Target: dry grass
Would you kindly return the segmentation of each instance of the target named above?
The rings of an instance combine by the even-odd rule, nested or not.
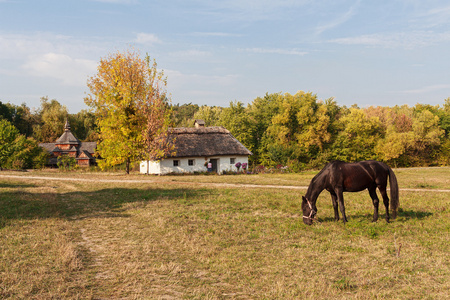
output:
[[[396,221],[387,225],[381,217],[379,223],[371,223],[372,206],[367,192],[345,194],[348,224],[334,223],[330,197],[323,192],[318,201],[319,222],[312,226],[304,226],[300,212],[300,190],[208,187],[177,183],[181,179],[235,183],[272,184],[277,181],[296,181],[295,175],[260,176],[184,177],[152,177],[132,176],[128,178],[150,179],[149,183],[94,182],[98,175],[84,174],[93,180],[87,182],[26,179],[0,179],[0,298],[129,299],[155,298],[164,299],[377,299],[446,299],[450,291],[449,234],[450,230],[449,193],[429,192],[401,192],[401,211]],[[416,187],[414,171],[398,170],[400,186]],[[435,182],[434,175],[450,177],[450,169],[445,172],[428,172],[429,182]],[[309,181],[313,174],[301,174],[297,182]],[[438,177],[439,187],[449,189],[450,185]]]

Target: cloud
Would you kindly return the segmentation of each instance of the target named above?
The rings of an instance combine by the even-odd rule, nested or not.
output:
[[[169,55],[174,57],[189,58],[202,58],[212,56],[211,52],[196,50],[188,50],[184,51],[180,51],[170,52]]]
[[[242,34],[238,34],[222,32],[194,32],[190,34],[191,36],[202,37],[240,37],[244,36]]]
[[[363,35],[355,37],[340,38],[327,41],[331,43],[350,45],[359,45],[375,47],[390,48],[398,48],[413,49],[417,47],[425,47],[450,41],[450,32],[438,33],[431,31],[416,31],[412,32],[404,32],[380,34]]]
[[[256,48],[246,48],[244,49],[240,49],[241,51],[253,53],[262,54],[270,54],[289,55],[297,55],[302,56],[308,54],[308,52],[297,50],[299,49],[276,49]]]
[[[38,33],[32,35],[10,34],[0,35],[0,58],[13,59],[18,59],[30,53],[34,53],[45,52],[50,51],[55,48],[54,42],[65,39],[63,36],[59,36],[55,35],[51,36],[47,34]]]
[[[224,0],[220,1],[198,0],[201,6],[196,7],[196,13],[213,16],[218,20],[221,20],[231,22],[252,22],[264,20],[285,19],[287,11],[292,11],[313,2],[312,0],[279,0],[275,1],[271,0],[248,0],[244,1],[240,0]],[[199,11],[198,7],[202,7]]]
[[[191,99],[195,99],[196,103],[209,103],[215,99],[223,97],[223,89],[232,89],[238,84],[241,79],[241,76],[236,74],[214,75],[204,74],[186,73],[176,70],[164,70],[164,74],[167,76],[168,84],[168,90],[172,97],[178,101]]]
[[[332,29],[348,21],[353,16],[356,14],[357,7],[359,6],[360,1],[357,1],[354,5],[350,7],[348,11],[343,14],[339,15],[338,16],[338,17],[333,19],[327,23],[316,28],[316,34],[320,34],[324,32],[325,31]]]
[[[21,67],[33,76],[54,78],[60,80],[64,85],[73,86],[85,86],[88,76],[93,74],[95,71],[97,66],[97,62],[85,59],[76,59],[64,54],[51,53],[47,53],[43,55],[31,56],[27,62]]]
[[[414,89],[401,91],[401,93],[410,94],[423,94],[438,91],[448,89],[446,90],[450,90],[450,84],[439,84],[435,85],[432,85],[423,87],[418,89]]]
[[[136,43],[148,45],[159,44],[163,43],[162,42],[155,34],[147,33],[137,33],[135,41]]]

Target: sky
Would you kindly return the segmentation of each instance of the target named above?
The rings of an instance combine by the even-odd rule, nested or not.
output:
[[[39,108],[41,96],[55,99],[67,107],[70,113],[76,113],[83,109],[88,109],[83,100],[89,92],[87,85],[88,78],[96,74],[99,61],[110,54],[132,48],[156,60],[158,67],[167,77],[167,89],[173,104],[192,104],[227,107],[233,101],[248,103],[268,93],[287,93],[294,94],[298,91],[313,92],[321,101],[333,97],[339,105],[366,107],[425,104],[442,105],[450,95],[450,2],[443,0],[379,0],[375,1],[337,0],[148,0],[0,0],[0,101],[19,105],[23,103],[32,108]]]

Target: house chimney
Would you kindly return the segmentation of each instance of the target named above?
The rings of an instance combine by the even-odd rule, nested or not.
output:
[[[194,122],[195,128],[205,127],[205,124],[204,120],[196,119]]]

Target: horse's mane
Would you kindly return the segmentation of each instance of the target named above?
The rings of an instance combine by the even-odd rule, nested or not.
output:
[[[319,173],[315,175],[311,181],[311,182],[315,182],[315,180],[322,176],[322,175],[325,171],[329,169],[329,168],[332,164],[341,163],[343,162],[338,160],[334,160],[330,162],[325,165]]]
[[[332,161],[325,165],[320,172],[313,177],[308,188],[306,195],[309,197],[311,191],[316,185],[317,184],[323,181],[323,180],[321,181],[320,179],[333,163],[340,162],[338,161]]]
[[[316,188],[318,184],[322,184],[324,183],[324,179],[323,176],[327,174],[324,174],[335,164],[346,163],[338,160],[333,160],[325,165],[320,172],[313,177],[307,191],[306,195],[311,195],[309,194],[312,190],[312,189]]]

